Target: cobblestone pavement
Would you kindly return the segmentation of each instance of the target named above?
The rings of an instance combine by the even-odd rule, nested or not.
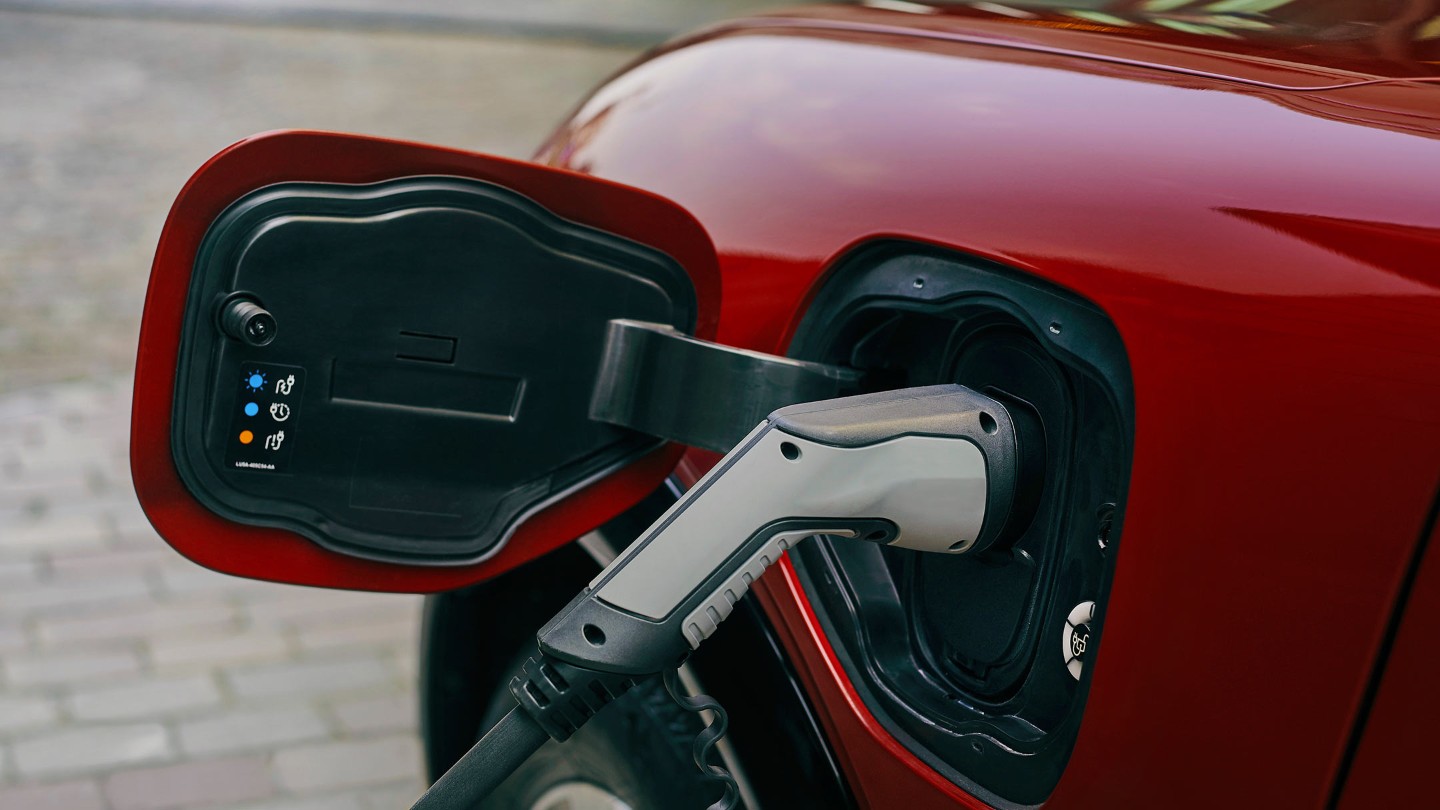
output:
[[[420,597],[336,592],[248,581],[213,573],[184,560],[155,535],[135,502],[128,474],[129,380],[59,384],[0,397],[0,577],[0,810],[140,810],[221,806],[276,810],[389,810],[406,806],[422,790],[414,690]]]
[[[153,533],[135,501],[127,473],[129,381],[150,257],[169,204],[191,171],[228,142],[259,130],[295,126],[359,131],[516,155],[525,155],[585,89],[634,55],[631,49],[410,33],[340,32],[0,12],[0,544],[0,810],[153,810],[204,807],[300,810],[386,810],[406,806],[421,790],[414,693],[419,597],[322,591],[239,580],[206,571],[184,560]]]

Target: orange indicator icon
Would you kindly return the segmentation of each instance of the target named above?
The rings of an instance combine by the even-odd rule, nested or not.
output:
[[[254,438],[254,434],[249,430],[243,430],[239,435],[239,440],[242,444],[247,445],[253,442]]]

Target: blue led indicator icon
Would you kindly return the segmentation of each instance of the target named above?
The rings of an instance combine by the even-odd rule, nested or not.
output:
[[[259,371],[252,371],[244,377],[247,390],[253,392],[257,392],[264,388],[266,383],[266,375]]]
[[[253,402],[245,403],[244,410],[245,415],[253,417],[258,413],[259,409],[258,405]]]

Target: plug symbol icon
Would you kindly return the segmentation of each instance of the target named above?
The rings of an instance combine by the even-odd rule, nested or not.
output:
[[[283,379],[277,381],[275,388],[275,393],[279,395],[289,395],[295,383],[295,376],[292,374]]]
[[[264,443],[265,450],[278,450],[285,439],[285,432],[282,430],[274,434],[267,436]]]
[[[291,411],[290,407],[284,403],[273,403],[269,405],[269,412],[273,419],[278,422],[286,421],[290,417]]]

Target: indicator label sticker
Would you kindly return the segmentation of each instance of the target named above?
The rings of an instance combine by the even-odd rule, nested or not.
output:
[[[303,395],[305,372],[303,368],[265,363],[242,364],[237,386],[238,396],[225,443],[225,464],[231,469],[265,472],[283,472],[288,468],[298,434],[300,405]]]

